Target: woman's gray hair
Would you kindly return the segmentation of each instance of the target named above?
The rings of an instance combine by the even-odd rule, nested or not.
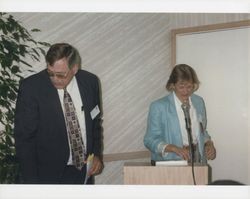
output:
[[[193,91],[194,91],[198,90],[200,82],[194,69],[190,66],[186,64],[177,64],[173,69],[171,73],[168,81],[166,85],[167,90],[169,91],[173,91],[174,89],[174,84],[181,80],[182,81],[189,81],[193,83],[194,84],[194,88]]]

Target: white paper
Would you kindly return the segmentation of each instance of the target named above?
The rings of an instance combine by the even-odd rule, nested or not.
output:
[[[154,165],[159,166],[179,166],[184,165],[182,166],[188,165],[188,162],[185,160],[175,160],[173,161],[156,161],[156,164]]]
[[[86,166],[86,172],[84,184],[86,184],[88,179],[90,176],[88,174],[92,166],[93,160],[94,155],[92,154],[88,156]]]

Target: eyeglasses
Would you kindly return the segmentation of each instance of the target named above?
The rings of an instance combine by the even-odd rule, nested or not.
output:
[[[68,75],[70,70],[68,72],[62,73],[55,73],[51,71],[48,69],[47,70],[49,77],[57,77],[59,79],[66,79]]]
[[[184,82],[177,82],[175,85],[175,86],[178,90],[182,90],[185,89],[189,91],[193,91],[194,89],[194,84],[192,83],[186,82],[182,83]]]

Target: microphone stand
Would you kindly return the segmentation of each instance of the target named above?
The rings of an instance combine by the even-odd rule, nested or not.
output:
[[[196,185],[196,182],[194,172],[194,148],[192,136],[191,123],[191,121],[189,113],[189,108],[190,108],[189,104],[182,104],[182,108],[184,112],[186,127],[187,132],[188,136],[189,148],[190,159],[191,161],[192,173],[194,185]]]
[[[191,163],[195,162],[194,161],[194,148],[192,136],[191,128],[187,126],[186,127],[186,128],[188,136],[188,140],[190,148],[190,155]],[[187,120],[186,118],[185,120]]]
[[[193,180],[195,186],[196,184],[196,182],[194,172],[194,148],[193,141],[192,137],[191,128],[186,128],[187,130],[188,136],[188,140],[190,148],[189,150],[191,162],[192,172]]]

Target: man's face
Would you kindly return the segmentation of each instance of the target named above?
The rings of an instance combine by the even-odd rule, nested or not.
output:
[[[57,60],[53,65],[49,65],[48,63],[47,70],[53,85],[58,89],[62,89],[66,87],[70,82],[75,74],[77,73],[78,69],[78,65],[74,65],[71,69],[69,69],[68,64],[68,62],[66,58],[61,58],[63,59]]]

